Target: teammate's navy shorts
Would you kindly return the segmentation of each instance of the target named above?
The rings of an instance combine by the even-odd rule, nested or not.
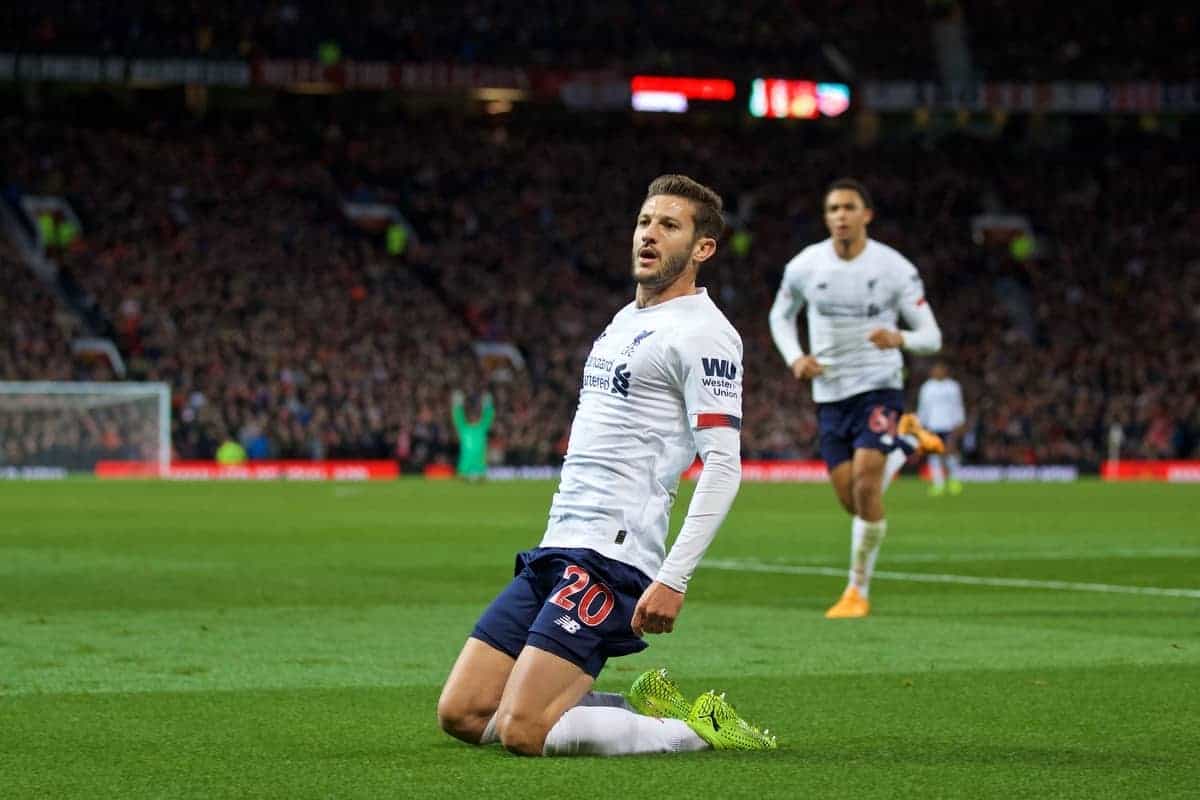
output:
[[[820,452],[829,470],[851,459],[855,449],[873,449],[888,453],[898,447],[908,450],[898,437],[896,428],[904,407],[903,392],[894,388],[868,391],[836,402],[818,404],[819,440]]]
[[[648,646],[631,629],[632,616],[638,601],[651,580],[634,567],[605,557],[590,549],[560,548],[537,548],[517,554],[513,580],[486,609],[470,635],[516,658],[526,644],[552,653],[576,664],[593,677],[599,674],[607,659],[639,652]]]
[[[957,430],[931,430],[931,432],[938,436],[949,447],[957,446],[959,439],[959,435]]]

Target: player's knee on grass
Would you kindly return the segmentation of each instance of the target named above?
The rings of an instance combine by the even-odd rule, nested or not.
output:
[[[472,709],[458,699],[443,694],[438,703],[437,714],[440,727],[445,733],[470,744],[478,744],[493,713]]]
[[[510,752],[518,755],[533,756],[542,756],[545,742],[550,727],[538,715],[515,711],[505,711],[497,718],[497,732],[504,747]]]

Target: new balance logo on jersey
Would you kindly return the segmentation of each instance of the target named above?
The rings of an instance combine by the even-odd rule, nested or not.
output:
[[[704,372],[707,377],[719,377],[731,381],[735,379],[737,374],[737,366],[726,359],[708,358],[702,357],[702,364]]]
[[[870,279],[867,284],[868,291],[873,291],[877,283],[877,279]]]
[[[564,615],[556,619],[554,624],[555,624],[564,629],[567,633],[574,634],[578,632],[581,627],[580,623],[575,621],[569,616],[564,614]]]
[[[621,395],[623,397],[628,397],[631,371],[627,368],[627,363],[622,363],[615,366],[613,371],[611,389],[612,393]]]
[[[654,330],[647,330],[638,334],[627,347],[622,350],[622,356],[631,357],[639,344],[645,339],[653,334]]]

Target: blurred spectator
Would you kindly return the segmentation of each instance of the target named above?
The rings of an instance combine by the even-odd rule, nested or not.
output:
[[[643,2],[618,0],[599,3],[473,1],[450,6],[431,0],[409,0],[401,5],[377,0],[254,2],[163,0],[153,3],[113,0],[98,14],[68,0],[46,0],[35,4],[10,4],[0,10],[0,49],[21,52],[50,52],[160,58],[304,58],[330,64],[343,59],[472,63],[563,68],[649,70],[830,77],[835,64],[849,63],[855,78],[928,79],[936,77],[931,25],[950,16],[962,20],[977,68],[989,79],[1181,79],[1200,75],[1200,51],[1195,47],[1196,15],[1172,4],[1111,4],[1063,7],[1024,0],[850,2],[806,3],[754,0],[738,3]]]
[[[85,223],[81,244],[60,258],[113,320],[133,375],[173,385],[173,440],[180,458],[212,458],[226,431],[236,431],[252,458],[396,458],[408,472],[452,458],[448,397],[452,388],[491,392],[506,411],[491,430],[493,455],[511,465],[553,463],[562,457],[585,355],[615,308],[629,301],[631,219],[651,178],[666,171],[685,172],[721,190],[741,233],[700,276],[746,343],[744,451],[748,457],[807,458],[816,454],[814,410],[806,388],[790,380],[771,343],[765,315],[784,263],[805,244],[822,237],[819,187],[845,173],[865,180],[881,209],[871,235],[911,255],[921,271],[971,410],[963,451],[972,462],[1096,464],[1105,457],[1111,427],[1120,426],[1125,457],[1200,457],[1200,361],[1193,345],[1200,316],[1200,205],[1195,142],[1140,136],[1130,140],[1079,137],[1058,147],[960,138],[883,144],[869,152],[811,134],[800,147],[796,129],[762,124],[749,129],[646,121],[489,120],[432,115],[385,126],[271,123],[130,131],[10,122],[0,150],[12,184],[67,196]],[[2,301],[18,311],[2,319],[15,332],[0,348],[4,377],[73,378],[76,368],[53,320],[60,314],[49,295],[26,295],[28,282],[6,280]],[[337,201],[351,195],[398,206],[415,228],[399,251],[342,221]],[[1027,214],[1035,226],[1036,248],[988,250],[971,239],[972,214],[1007,210]],[[514,342],[525,366],[492,370],[471,349],[478,340]],[[928,367],[916,361],[908,385],[918,386]]]
[[[244,464],[248,460],[247,452],[239,442],[232,438],[227,437],[223,443],[217,449],[215,455],[215,459],[219,464],[228,466]]]

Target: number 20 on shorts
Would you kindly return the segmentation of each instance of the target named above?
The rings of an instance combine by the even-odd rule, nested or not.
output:
[[[574,581],[556,592],[548,601],[569,611],[576,610],[576,603],[571,599],[583,591],[583,596],[579,599],[577,613],[580,621],[591,627],[601,624],[610,614],[614,605],[613,591],[601,583],[592,581],[588,572],[574,564],[567,566],[563,574],[564,579]]]
[[[870,431],[878,435],[890,435],[895,436],[897,432],[898,412],[880,405],[871,410],[868,421]]]

